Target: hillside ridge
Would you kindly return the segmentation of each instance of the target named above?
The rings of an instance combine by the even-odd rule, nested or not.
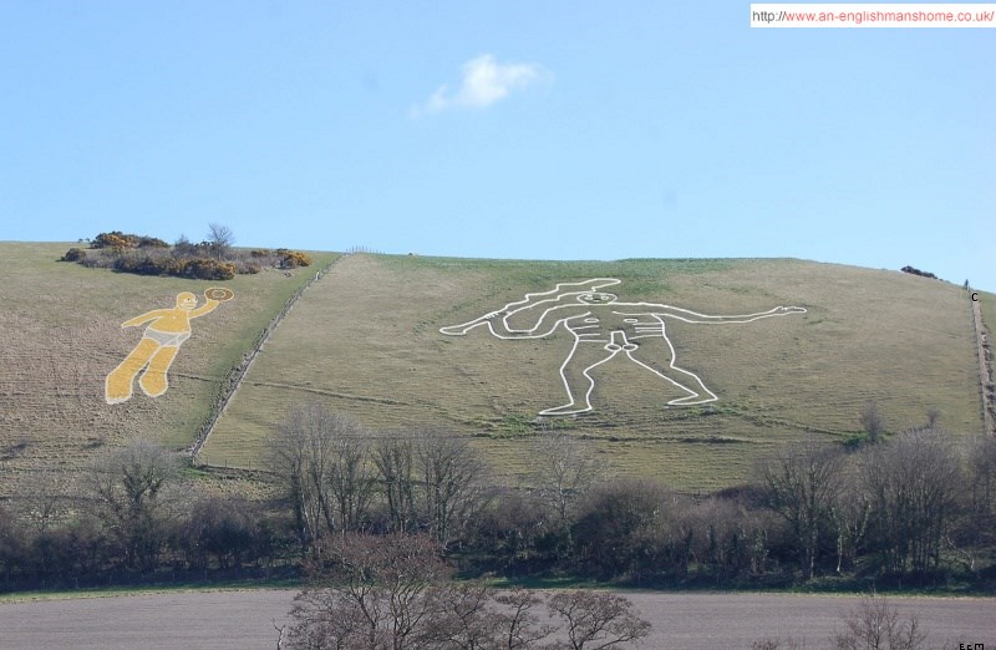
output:
[[[860,433],[859,414],[870,402],[879,405],[891,433],[918,425],[928,410],[942,413],[941,424],[959,439],[983,430],[978,338],[962,287],[896,272],[791,259],[564,261],[489,260],[397,255],[314,253],[322,275],[303,269],[237,277],[228,283],[236,297],[197,324],[174,365],[169,392],[158,399],[141,396],[111,407],[103,399],[103,380],[136,341],[137,334],[119,327],[124,320],[168,302],[184,290],[200,294],[210,283],[183,279],[136,276],[57,262],[67,244],[0,244],[0,296],[9,306],[0,315],[5,344],[0,350],[0,463],[7,476],[1,492],[16,491],[23,476],[71,477],[105,450],[142,436],[196,454],[198,463],[220,467],[260,467],[265,438],[292,406],[314,400],[352,415],[379,432],[397,432],[413,426],[440,426],[468,439],[492,458],[499,474],[513,480],[523,472],[522,444],[551,427],[592,445],[620,475],[664,474],[682,489],[712,489],[743,480],[756,457],[792,440],[844,441]],[[617,353],[588,370],[595,381],[589,411],[556,417],[539,414],[564,403],[565,387],[559,370],[572,349],[573,334],[562,326],[547,336],[503,341],[482,325],[461,336],[446,336],[439,329],[470,321],[565,283],[612,277],[619,303],[670,305],[701,315],[759,314],[778,306],[799,306],[807,313],[716,327],[669,319],[666,332],[679,369],[695,374],[717,400],[692,406],[666,406],[688,394],[629,359],[621,339]],[[980,320],[990,329],[996,295],[981,293]],[[527,310],[508,318],[511,330],[533,327]]]

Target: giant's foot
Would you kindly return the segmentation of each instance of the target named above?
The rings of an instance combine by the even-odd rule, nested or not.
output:
[[[143,374],[139,381],[144,393],[150,397],[157,397],[165,393],[168,388],[168,380],[166,372],[149,369]]]
[[[668,406],[687,406],[703,404],[716,401],[716,397],[703,397],[699,395],[694,395],[683,398],[672,400],[667,403]]]
[[[133,393],[132,385],[134,380],[134,375],[124,372],[116,372],[109,373],[105,380],[105,401],[109,404],[116,404],[124,402],[128,400],[132,397]]]
[[[577,414],[587,412],[592,410],[592,407],[587,405],[568,404],[561,406],[548,409],[541,411],[538,415],[545,416],[557,416]]]

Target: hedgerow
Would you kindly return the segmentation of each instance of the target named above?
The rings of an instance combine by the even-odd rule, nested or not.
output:
[[[265,268],[288,269],[310,266],[313,260],[305,253],[288,249],[256,249],[245,251],[230,249],[222,256],[218,256],[219,248],[208,242],[194,244],[182,236],[173,246],[158,238],[112,231],[99,234],[90,241],[89,250],[74,246],[63,255],[60,261],[75,262],[90,268],[108,268],[118,272],[152,276],[168,276],[219,281],[232,279],[236,274],[258,274]]]

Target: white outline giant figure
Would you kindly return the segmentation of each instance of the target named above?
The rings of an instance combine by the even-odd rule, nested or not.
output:
[[[503,308],[462,324],[444,327],[439,330],[444,335],[461,336],[475,328],[486,325],[493,336],[502,339],[536,339],[546,337],[562,326],[574,336],[573,348],[561,366],[560,375],[569,400],[566,404],[541,411],[544,416],[572,415],[593,410],[590,400],[595,384],[592,370],[623,352],[632,362],[686,392],[686,396],[668,401],[668,406],[685,406],[708,403],[719,399],[696,374],[677,366],[675,350],[666,333],[665,319],[671,318],[688,323],[721,324],[746,323],[770,317],[806,313],[806,309],[799,307],[777,307],[761,313],[726,316],[707,315],[668,305],[644,302],[618,302],[616,295],[599,290],[622,282],[613,278],[595,278],[580,282],[561,283],[550,291],[526,294],[523,300],[506,304]],[[531,316],[532,327],[527,330],[510,327],[509,319],[513,317]]]

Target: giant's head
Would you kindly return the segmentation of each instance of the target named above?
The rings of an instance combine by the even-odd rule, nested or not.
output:
[[[177,295],[176,304],[177,308],[187,311],[190,311],[196,308],[197,304],[197,299],[194,293],[188,292],[182,292]]]
[[[608,304],[614,302],[618,297],[614,294],[594,291],[582,293],[577,296],[578,301],[582,303],[591,305]]]

